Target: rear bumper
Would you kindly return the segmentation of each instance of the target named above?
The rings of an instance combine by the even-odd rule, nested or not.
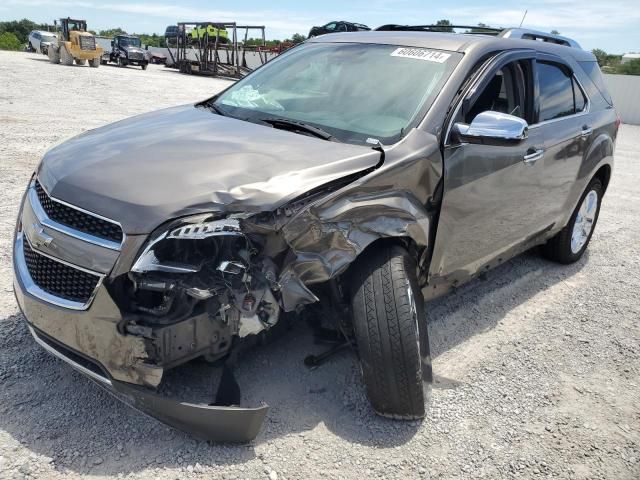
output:
[[[175,401],[154,393],[142,387],[113,380],[83,362],[81,358],[59,345],[42,333],[29,326],[29,330],[38,344],[51,354],[67,363],[73,368],[84,374],[119,400],[133,408],[153,417],[166,424],[203,440],[221,442],[247,443],[258,435],[268,409],[266,405],[255,408],[221,407]]]

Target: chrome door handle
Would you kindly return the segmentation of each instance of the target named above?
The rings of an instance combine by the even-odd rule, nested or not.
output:
[[[535,152],[524,155],[523,159],[525,164],[531,165],[538,161],[539,159],[543,158],[544,154],[544,150],[542,149],[536,149]]]
[[[581,133],[581,137],[584,138],[588,137],[593,133],[593,129],[589,127],[585,126],[582,130]]]

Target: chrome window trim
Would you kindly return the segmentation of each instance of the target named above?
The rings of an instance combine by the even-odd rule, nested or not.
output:
[[[87,310],[95,297],[99,289],[102,285],[105,275],[69,263],[49,255],[41,251],[36,249],[29,243],[29,246],[36,252],[54,261],[78,270],[99,277],[96,286],[86,303],[72,301],[56,296],[45,291],[36,284],[29,273],[24,255],[24,243],[26,236],[20,231],[16,236],[14,248],[14,256],[17,272],[26,291],[32,296],[46,302],[54,305],[72,310],[76,310],[80,311]],[[30,240],[26,239],[27,243]]]
[[[87,368],[71,359],[41,339],[35,330],[29,325],[27,325],[30,332],[36,342],[44,349],[52,355],[68,364],[73,368],[83,374],[99,382],[108,386],[112,386],[112,383],[110,379],[100,375]]]
[[[95,213],[68,203],[51,196],[41,182],[36,177],[29,187],[29,199],[35,213],[42,225],[70,236],[111,250],[120,251],[125,241],[126,237],[122,225],[118,222]],[[118,226],[121,229],[123,238],[120,243],[104,239],[72,228],[54,221],[46,213],[41,205],[35,189],[35,183],[36,179],[39,183],[43,190],[52,201]]]

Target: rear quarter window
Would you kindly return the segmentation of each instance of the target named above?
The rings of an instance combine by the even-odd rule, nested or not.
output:
[[[578,62],[583,71],[584,71],[593,83],[602,96],[609,105],[613,105],[612,99],[605,85],[603,76],[597,62],[593,61],[586,62]]]
[[[539,122],[555,119],[574,114],[576,110],[574,100],[574,93],[572,79],[567,73],[557,66],[552,64],[539,62],[538,67],[539,97],[540,107]]]

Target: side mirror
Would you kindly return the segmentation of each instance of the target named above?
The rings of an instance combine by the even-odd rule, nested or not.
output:
[[[477,143],[491,145],[514,144],[526,139],[528,134],[528,123],[521,118],[511,115],[503,113],[491,111],[486,111],[477,115],[469,125],[462,123],[455,123],[452,130],[452,133],[456,140],[460,142]]]

